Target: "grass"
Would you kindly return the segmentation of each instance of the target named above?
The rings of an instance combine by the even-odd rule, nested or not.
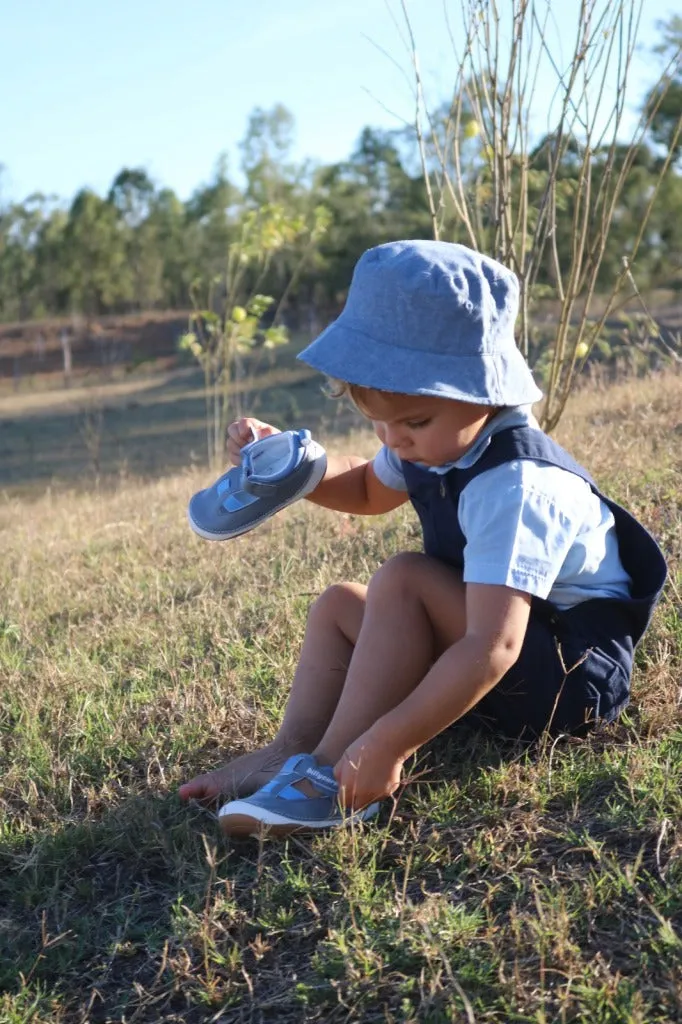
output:
[[[97,478],[105,487],[121,478],[144,478],[164,476],[187,467],[204,465],[206,457],[205,399],[203,373],[192,366],[160,372],[141,367],[127,371],[119,367],[111,377],[97,373],[84,374],[72,388],[30,389],[25,387],[10,393],[0,379],[0,479],[6,495],[25,498],[42,494],[49,487],[81,489]],[[283,424],[302,419],[317,424],[321,416],[319,381],[313,371],[294,361],[293,348],[258,357],[256,387],[242,390],[241,399],[255,416],[276,409]]]
[[[281,714],[311,597],[340,578],[366,579],[391,552],[419,546],[415,522],[408,510],[365,521],[298,504],[249,537],[223,545],[209,545],[190,534],[184,519],[187,498],[208,476],[187,458],[180,401],[164,464],[161,446],[146,478],[118,473],[115,460],[74,480],[60,469],[61,487],[30,471],[5,490],[0,514],[0,1023],[36,1022],[400,1022],[668,1024],[682,1014],[682,725],[678,698],[682,663],[682,496],[679,455],[682,377],[671,374],[577,395],[557,435],[615,497],[627,502],[662,541],[670,558],[671,582],[637,658],[633,704],[621,722],[586,740],[561,740],[524,750],[460,728],[438,737],[411,767],[414,780],[372,825],[345,833],[279,842],[223,842],[212,813],[181,805],[175,794],[179,781],[272,737]],[[330,439],[331,414],[312,389],[301,389],[300,403],[334,446],[371,453],[375,444],[366,432]],[[34,437],[58,434],[55,407],[32,408]],[[131,420],[123,457],[144,446]],[[278,382],[261,397],[261,414],[282,392]],[[353,423],[339,416],[337,427],[345,432]]]

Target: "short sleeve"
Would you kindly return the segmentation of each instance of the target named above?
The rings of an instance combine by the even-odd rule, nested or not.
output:
[[[373,465],[374,472],[381,483],[390,488],[404,492],[408,489],[405,480],[400,459],[387,447],[383,446],[379,452],[374,458]]]
[[[460,525],[466,540],[464,552],[464,581],[469,582],[504,585],[541,598],[547,598],[575,541],[583,519],[580,507],[589,501],[590,489],[587,483],[558,467],[541,465],[528,460],[518,460],[492,469],[473,479],[462,492],[458,509]]]

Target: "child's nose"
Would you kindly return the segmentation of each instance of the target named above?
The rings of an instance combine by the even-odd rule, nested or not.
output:
[[[404,432],[400,427],[384,424],[384,442],[388,447],[396,450],[400,448],[404,441]]]

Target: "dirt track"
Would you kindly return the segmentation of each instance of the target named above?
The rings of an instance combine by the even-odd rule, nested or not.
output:
[[[38,379],[33,382],[49,386],[49,379],[55,375],[63,376],[64,364],[62,336],[66,335],[71,348],[72,377],[76,379],[94,371],[105,372],[115,367],[134,366],[150,361],[169,367],[177,363],[177,340],[187,328],[189,314],[180,312],[137,314],[76,322],[66,319],[0,325],[0,381],[17,383],[29,377]]]
[[[62,338],[65,332],[71,349],[72,367],[69,383],[74,384],[91,376],[104,377],[148,363],[156,369],[170,370],[181,364],[177,349],[178,339],[187,328],[189,312],[170,311],[74,320],[68,318],[0,325],[0,388],[5,394],[13,389],[61,387],[64,375],[64,357]],[[665,340],[680,349],[679,340],[682,335],[682,302],[671,302],[671,294],[650,297],[647,303],[659,326]],[[537,311],[537,324],[543,330],[556,321],[556,310],[548,307]],[[622,331],[622,321],[615,319],[606,323],[615,332]],[[641,302],[630,303],[629,314],[642,314]]]

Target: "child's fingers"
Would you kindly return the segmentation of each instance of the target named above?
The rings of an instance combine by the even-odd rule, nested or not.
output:
[[[235,465],[239,465],[241,458],[241,448],[257,437],[257,433],[251,425],[251,421],[244,417],[229,424],[227,431],[227,450],[230,461]]]
[[[345,752],[341,759],[334,767],[334,776],[338,786],[339,792],[339,801],[342,806],[350,810],[359,806],[358,800],[362,795],[358,790],[358,774],[357,769],[349,760]]]
[[[228,439],[236,443],[240,448],[246,444],[255,439],[256,433],[253,426],[256,422],[247,417],[243,417],[233,422],[228,426]]]
[[[234,465],[239,465],[241,458],[240,452],[244,442],[240,441],[239,436],[236,431],[233,433],[233,424],[228,428],[227,451],[230,462]]]
[[[260,439],[279,433],[279,429],[263,421],[251,418],[248,421],[254,433],[254,439]]]
[[[230,423],[227,429],[227,450],[230,461],[234,465],[239,465],[241,460],[241,449],[250,442],[278,433],[278,429],[269,424],[251,417],[243,417]]]
[[[250,442],[279,432],[278,429],[269,424],[251,417],[244,417],[232,422],[228,427],[228,441],[233,441],[240,447],[242,447]]]

